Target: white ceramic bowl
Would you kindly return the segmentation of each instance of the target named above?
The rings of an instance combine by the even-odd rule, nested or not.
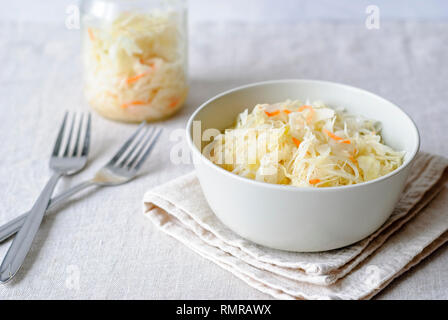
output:
[[[413,160],[419,148],[419,134],[414,122],[396,105],[372,93],[350,86],[329,82],[310,80],[279,80],[252,84],[225,92],[209,100],[199,107],[189,120],[187,127],[187,139],[192,152],[197,175],[206,198],[211,208],[221,221],[239,235],[254,242],[268,247],[285,250],[307,252],[328,250],[346,246],[362,239],[374,232],[388,219],[402,191]],[[241,177],[219,167],[203,156],[200,150],[201,141],[193,141],[193,121],[201,121],[201,134],[205,129],[212,128],[222,130],[231,126],[239,113],[260,103],[269,103],[280,102],[288,99],[319,100],[331,107],[344,107],[351,113],[380,121],[382,125],[382,133],[385,143],[397,150],[406,150],[403,166],[389,174],[378,179],[357,185],[325,188],[307,188],[270,184]],[[202,147],[207,143],[202,142]]]

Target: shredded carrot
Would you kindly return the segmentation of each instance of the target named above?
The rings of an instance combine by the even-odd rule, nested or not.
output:
[[[323,129],[324,132],[331,138],[341,143],[349,144],[352,142],[349,140],[343,140],[343,138],[338,136],[331,132],[326,129]]]
[[[318,183],[322,181],[319,179],[312,179],[308,181],[310,182],[309,183],[313,185],[317,184]]]
[[[304,111],[305,109],[309,109],[310,111],[314,111],[314,110],[311,106],[305,105],[301,106],[298,110],[300,112]]]
[[[177,106],[180,100],[179,98],[172,98],[170,104],[169,103],[169,108],[173,108]]]
[[[140,58],[139,61],[140,63],[144,65],[148,65],[153,71],[155,68],[155,63],[153,62],[147,63],[142,59],[144,58]]]
[[[357,148],[354,148],[353,150],[353,154],[349,156],[349,159],[357,166],[358,166],[358,162],[355,158],[355,157],[358,152]]]
[[[135,82],[146,75],[147,73],[145,72],[143,73],[142,73],[133,77],[131,77],[126,80],[127,84],[130,84]]]
[[[130,106],[131,105],[142,105],[147,104],[143,101],[139,100],[134,100],[136,101],[132,101],[128,103],[123,103],[121,106],[121,108],[126,108]]]
[[[270,117],[277,115],[280,113],[280,110],[276,110],[272,112],[264,111],[267,116]]]
[[[95,37],[92,29],[90,28],[88,28],[88,32],[90,40],[93,41],[95,40]]]
[[[115,99],[119,98],[118,97],[117,95],[108,91],[107,90],[106,94],[114,98]]]
[[[285,109],[282,111],[287,114],[293,113],[292,112],[292,111]]]
[[[308,109],[310,111],[306,119],[307,123],[310,123],[313,117],[315,112],[313,108],[311,106],[307,105],[305,105],[301,106],[298,110],[300,112],[305,111],[303,110]]]
[[[355,165],[358,165],[358,163],[356,159],[355,160],[354,156],[350,155],[349,158]]]
[[[328,130],[327,129],[323,129],[324,132],[331,138],[337,141],[343,140],[344,139],[334,134]]]
[[[292,138],[292,139],[295,145],[298,147],[300,146],[301,142],[300,140],[293,137]]]

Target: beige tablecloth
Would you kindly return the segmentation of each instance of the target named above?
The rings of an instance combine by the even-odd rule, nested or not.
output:
[[[200,103],[219,92],[248,82],[283,78],[310,78],[342,82],[370,90],[398,104],[415,119],[422,135],[422,150],[448,157],[448,145],[446,141],[448,91],[446,87],[448,76],[448,24],[390,24],[382,22],[380,30],[367,30],[363,22],[350,24],[325,23],[271,24],[267,21],[262,24],[224,24],[212,23],[192,25],[190,29],[190,70],[191,88],[186,107],[179,114],[163,123],[166,129],[151,159],[144,169],[146,174],[128,185],[83,193],[59,212],[46,218],[30,254],[15,281],[6,286],[0,286],[0,299],[27,298],[103,298],[130,299],[134,298],[245,299],[268,299],[268,295],[261,293],[156,229],[141,213],[141,200],[145,191],[192,170],[191,164],[175,165],[168,160],[171,147],[179,142],[175,129],[183,128],[189,115]],[[30,207],[49,176],[48,159],[57,126],[65,110],[89,110],[82,97],[78,31],[66,29],[63,24],[13,24],[1,22],[0,27],[0,120],[0,182],[0,223],[4,223]],[[377,297],[390,299],[431,298],[448,299],[448,252],[445,246],[395,281]],[[109,158],[135,126],[109,122],[95,115],[93,119],[92,149],[89,166],[81,175],[61,181],[59,191],[89,176]],[[0,255],[6,253],[7,245],[1,244]]]

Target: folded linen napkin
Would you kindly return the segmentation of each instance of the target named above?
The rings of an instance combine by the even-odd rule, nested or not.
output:
[[[144,197],[144,212],[161,230],[174,237],[201,255],[228,270],[250,285],[276,298],[289,299],[367,299],[372,297],[395,278],[423,259],[448,240],[448,189],[444,186],[448,180],[448,160],[442,157],[420,152],[416,159],[401,198],[391,216],[380,229],[365,239],[344,248],[319,253],[296,253],[267,248],[253,243],[240,237],[223,225],[210,209],[203,195],[198,180],[193,172],[147,192]],[[431,202],[439,194],[438,198]]]

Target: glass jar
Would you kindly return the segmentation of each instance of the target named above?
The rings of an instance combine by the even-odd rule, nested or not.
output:
[[[182,106],[186,98],[188,89],[187,76],[187,13],[185,0],[84,0],[82,4],[82,53],[84,69],[84,92],[89,105],[103,116],[110,119],[127,122],[154,121],[170,116]]]

